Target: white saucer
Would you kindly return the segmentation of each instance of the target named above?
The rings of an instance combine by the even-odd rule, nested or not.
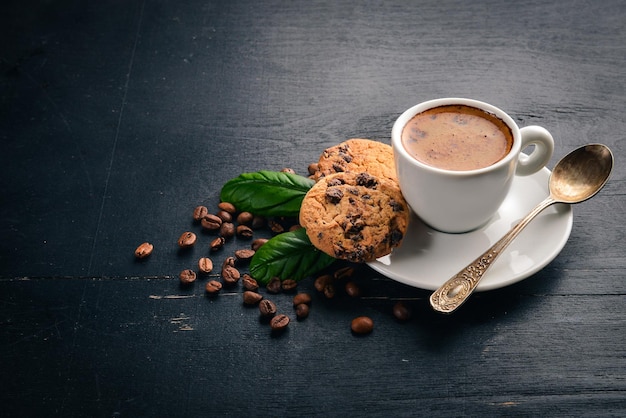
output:
[[[367,264],[376,271],[396,281],[422,289],[434,290],[472,261],[499,239],[516,223],[549,194],[548,185],[550,170],[545,168],[530,176],[514,178],[510,192],[498,211],[486,226],[472,232],[461,234],[447,234],[432,229],[424,224],[417,216],[413,215],[406,235],[401,246],[388,255]],[[505,250],[494,263],[478,285],[476,291],[485,291],[504,287],[525,279],[543,268],[557,256],[567,242],[572,228],[573,216],[571,205],[555,204],[545,210],[535,218]]]

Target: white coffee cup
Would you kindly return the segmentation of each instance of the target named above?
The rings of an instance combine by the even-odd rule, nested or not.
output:
[[[524,176],[532,174],[543,168],[550,161],[554,148],[554,142],[550,133],[544,128],[537,126],[528,126],[520,129],[511,117],[500,109],[484,102],[461,98],[443,98],[424,102],[414,106],[402,113],[393,125],[392,132],[392,144],[395,164],[401,190],[412,210],[428,225],[442,232],[461,233],[477,229],[486,224],[497,211],[507,195],[515,175]],[[439,168],[420,162],[409,153],[403,144],[402,131],[409,121],[416,115],[429,109],[445,105],[463,105],[477,108],[492,114],[504,122],[510,129],[513,139],[511,149],[502,159],[487,167],[462,171],[458,171]],[[527,155],[521,151],[534,144],[534,149]]]

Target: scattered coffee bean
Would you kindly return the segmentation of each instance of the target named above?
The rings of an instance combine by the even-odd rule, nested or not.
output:
[[[136,258],[141,259],[148,257],[153,251],[153,245],[147,242],[145,242],[141,244],[135,249],[134,254]]]
[[[230,266],[234,267],[235,265],[236,260],[235,257],[231,256],[229,256],[223,261],[222,268],[223,270],[226,266]]]
[[[240,213],[237,217],[237,223],[240,225],[246,225],[250,226],[254,217],[255,216],[251,213],[245,211]]]
[[[221,249],[224,246],[225,242],[225,238],[221,236],[218,236],[212,240],[209,246],[210,250],[213,251],[217,251]]]
[[[295,170],[291,168],[287,167],[284,168],[280,170],[282,171],[280,172],[285,173],[292,174],[296,174]]]
[[[252,250],[257,251],[269,240],[265,238],[257,238],[252,242],[251,247]]]
[[[279,234],[285,231],[284,227],[278,222],[274,220],[270,220],[268,223],[271,230],[274,234]]]
[[[318,163],[310,163],[308,167],[308,171],[309,175],[313,175],[319,170],[319,166]]]
[[[285,329],[289,324],[290,320],[288,316],[284,314],[278,314],[271,319],[270,324],[272,331],[281,331]]]
[[[332,278],[330,275],[326,274],[321,276],[320,276],[315,279],[314,284],[315,289],[319,292],[323,292],[326,285],[332,283]]]
[[[192,232],[188,231],[186,232],[185,232],[180,236],[178,240],[178,244],[180,248],[188,248],[194,246],[196,242],[197,238],[196,234]]]
[[[252,229],[259,229],[264,227],[266,223],[266,218],[262,216],[258,215],[254,215],[251,226],[252,226]]]
[[[366,316],[359,316],[361,317],[354,318],[351,323],[351,329],[354,333],[359,334],[367,334],[373,332],[374,324],[372,319]]]
[[[253,291],[257,291],[259,288],[258,282],[248,274],[244,273],[242,277],[242,282],[243,286],[246,290]]]
[[[179,273],[179,278],[181,283],[184,284],[189,284],[193,283],[196,279],[196,272],[190,269],[185,269]]]
[[[201,220],[201,226],[205,229],[210,231],[214,231],[219,230],[222,224],[222,219],[217,216],[212,214],[208,214],[203,218]]]
[[[226,239],[228,239],[232,238],[235,234],[236,230],[235,229],[235,225],[231,222],[223,222],[220,228],[219,234]]]
[[[323,292],[324,296],[329,299],[330,299],[334,298],[335,294],[335,288],[334,284],[330,283],[329,283],[324,287]]]
[[[253,237],[253,230],[249,227],[245,225],[238,225],[236,229],[236,233],[239,237],[248,239]]]
[[[348,278],[352,276],[354,272],[354,268],[347,266],[349,267],[344,267],[339,269],[335,271],[333,275],[335,279],[339,280]]]
[[[218,204],[218,208],[231,214],[232,215],[236,213],[236,209],[234,205],[228,202],[221,202]]]
[[[264,317],[271,317],[275,315],[277,311],[276,305],[271,301],[267,299],[263,299],[259,301],[259,308],[260,314]]]
[[[203,257],[198,260],[198,268],[199,272],[203,274],[207,274],[211,272],[213,268],[213,263],[211,259],[207,257]]]
[[[302,226],[298,224],[294,224],[296,225],[293,225],[289,227],[289,231],[292,232],[302,228]]]
[[[193,212],[193,219],[196,223],[197,222],[201,221],[209,212],[208,213],[208,208],[205,206],[200,205],[195,208]]]
[[[303,319],[307,317],[308,317],[310,310],[309,305],[303,303],[295,306],[295,310],[297,318],[299,319]]]
[[[255,251],[251,249],[241,249],[235,251],[235,258],[240,261],[246,262],[251,260],[255,253]]]
[[[211,280],[206,283],[205,288],[206,292],[210,294],[215,294],[219,292],[222,288],[222,283],[216,280]]]
[[[350,281],[345,284],[345,291],[347,295],[354,298],[359,297],[361,293],[360,290],[359,286],[355,283],[351,281]]]
[[[295,280],[291,279],[287,279],[282,281],[281,286],[282,290],[286,292],[290,292],[295,290],[296,289],[298,284]]]
[[[234,267],[230,266],[227,266],[223,269],[222,270],[221,275],[224,282],[229,285],[233,285],[237,283],[238,282],[240,278],[240,274],[239,270]]]
[[[393,314],[395,318],[401,321],[406,321],[410,319],[411,317],[411,313],[410,309],[406,306],[404,302],[400,301],[398,301],[393,307]]]
[[[276,277],[272,277],[269,281],[266,286],[267,292],[275,294],[280,293],[282,287],[280,278]]]
[[[243,303],[247,305],[254,305],[258,303],[263,299],[262,295],[256,292],[250,291],[244,291],[243,296]]]
[[[312,300],[311,296],[307,293],[299,293],[293,297],[293,305],[296,306],[302,304],[306,304],[306,305],[310,304]]]
[[[232,222],[233,218],[232,214],[229,213],[229,212],[222,210],[221,210],[216,213],[216,214],[222,221],[223,222]]]

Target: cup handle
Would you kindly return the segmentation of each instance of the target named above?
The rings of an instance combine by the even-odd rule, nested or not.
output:
[[[538,126],[528,126],[520,129],[522,142],[521,147],[522,150],[531,145],[535,145],[534,149],[528,156],[521,154],[517,165],[516,174],[520,176],[525,176],[533,174],[545,166],[549,161],[552,156],[554,149],[554,141],[552,135],[545,128]]]

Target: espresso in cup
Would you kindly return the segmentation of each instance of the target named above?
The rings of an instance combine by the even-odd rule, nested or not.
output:
[[[464,105],[445,105],[428,109],[411,118],[402,131],[402,144],[411,156],[421,163],[444,170],[461,171],[480,169],[493,165],[509,154],[513,145],[513,133],[505,122],[493,114],[478,108]]]
[[[400,115],[394,124],[391,137],[397,176],[403,195],[413,211],[427,225],[442,232],[459,233],[471,231],[484,226],[498,210],[510,190],[514,177],[531,175],[544,168],[551,157],[554,146],[553,138],[546,129],[536,126],[518,127],[514,120],[502,110],[487,103],[465,98],[441,98],[420,103],[408,109]],[[521,151],[532,148],[531,152],[527,155]]]

